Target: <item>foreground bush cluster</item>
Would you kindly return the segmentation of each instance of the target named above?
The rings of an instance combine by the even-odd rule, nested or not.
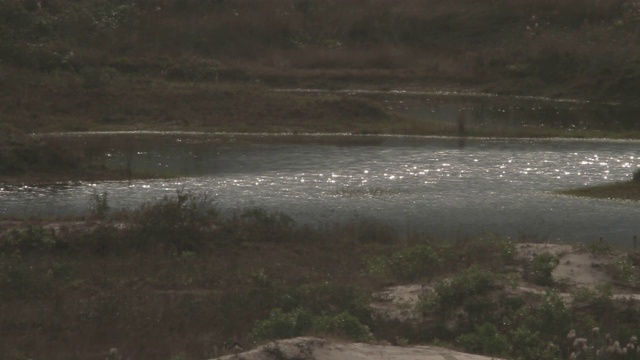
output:
[[[491,236],[462,241],[439,241],[420,234],[399,235],[395,230],[377,222],[360,220],[314,227],[295,224],[287,215],[254,208],[233,214],[220,212],[208,195],[182,191],[129,211],[109,210],[107,193],[92,196],[94,215],[80,221],[1,223],[0,232],[0,303],[5,311],[0,314],[0,356],[4,359],[22,359],[45,356],[51,359],[86,358],[115,347],[130,358],[206,358],[230,352],[235,341],[246,347],[272,339],[306,335],[332,336],[359,341],[387,341],[397,344],[431,343],[471,352],[520,359],[638,359],[636,334],[640,333],[640,307],[635,301],[613,299],[610,288],[567,290],[567,285],[554,280],[550,273],[558,263],[556,256],[543,253],[528,261],[517,257],[514,240]],[[402,322],[375,312],[371,305],[373,293],[385,286],[401,283],[425,284],[414,320]],[[631,260],[621,259],[610,271],[632,287],[639,275]],[[539,286],[540,292],[515,291],[524,280]],[[611,249],[593,246],[593,254]],[[568,291],[570,302],[559,294]]]

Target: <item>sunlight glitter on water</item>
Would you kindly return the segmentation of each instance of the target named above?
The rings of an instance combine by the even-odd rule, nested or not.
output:
[[[638,230],[640,211],[637,205],[619,202],[579,199],[552,195],[551,191],[569,187],[628,179],[632,168],[639,166],[637,144],[632,142],[521,140],[470,140],[465,148],[459,149],[456,139],[433,139],[403,144],[395,140],[393,146],[275,145],[215,145],[195,141],[181,144],[169,143],[153,149],[137,149],[131,163],[138,169],[152,171],[161,163],[162,167],[185,177],[176,180],[90,183],[34,189],[27,188],[0,191],[0,212],[6,215],[47,213],[52,207],[68,213],[80,213],[88,207],[87,195],[93,192],[108,192],[113,208],[130,207],[175,193],[176,189],[208,191],[214,195],[220,209],[236,209],[251,206],[259,206],[288,213],[299,221],[314,222],[332,220],[340,221],[355,216],[378,218],[405,229],[411,228],[454,237],[469,233],[496,232],[512,235],[526,234],[570,241],[590,238],[595,232],[609,238],[625,238]],[[336,188],[350,189],[348,197],[336,196]],[[197,158],[184,155],[198,152],[203,155]],[[127,154],[114,153],[115,160]]]

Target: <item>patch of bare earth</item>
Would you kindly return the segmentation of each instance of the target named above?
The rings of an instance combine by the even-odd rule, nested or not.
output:
[[[229,360],[234,359],[255,360],[292,359],[323,360],[359,360],[369,359],[420,360],[487,360],[495,358],[458,352],[433,346],[411,346],[403,347],[397,346],[344,342],[337,340],[332,340],[309,337],[296,338],[271,342],[249,351],[217,358],[221,360]]]

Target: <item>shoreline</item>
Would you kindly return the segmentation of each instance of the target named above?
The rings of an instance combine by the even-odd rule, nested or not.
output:
[[[582,187],[557,191],[558,194],[570,196],[587,197],[597,199],[622,200],[637,202],[640,201],[640,182],[632,180],[622,181],[606,184]]]

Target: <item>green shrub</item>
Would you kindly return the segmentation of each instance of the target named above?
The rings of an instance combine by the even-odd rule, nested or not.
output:
[[[390,269],[397,278],[403,280],[411,280],[422,277],[431,277],[434,270],[438,267],[439,259],[431,247],[427,245],[418,245],[395,252],[391,255],[390,262]]]
[[[463,271],[453,278],[444,280],[437,283],[434,288],[434,298],[432,304],[440,308],[449,308],[462,305],[464,301],[473,296],[485,293],[497,287],[498,286],[493,273],[473,267]]]
[[[374,338],[367,326],[362,324],[356,317],[346,312],[335,315],[330,315],[314,316],[307,308],[298,308],[288,312],[284,312],[280,309],[274,309],[266,320],[258,321],[252,330],[251,334],[254,341],[260,341],[289,338],[310,334],[320,334],[338,336],[358,341],[369,341]]]
[[[638,278],[639,274],[633,261],[629,257],[628,255],[621,255],[616,258],[611,267],[612,271],[612,275],[615,279],[624,283],[632,286],[636,286],[640,283]]]
[[[535,332],[543,334],[549,338],[559,338],[565,336],[570,330],[572,322],[572,316],[570,311],[566,306],[561,297],[555,292],[549,291],[542,297],[542,302],[531,308],[525,321],[528,328]]]
[[[507,337],[499,332],[493,323],[484,323],[475,327],[475,331],[473,333],[461,335],[457,338],[457,342],[463,347],[465,351],[480,354],[499,356],[504,356],[509,349],[509,343]]]
[[[391,278],[390,266],[389,259],[385,256],[370,256],[365,258],[364,262],[365,272],[368,275],[378,279],[387,280]]]
[[[633,173],[632,181],[635,182],[640,182],[640,169],[635,170]]]
[[[364,325],[354,316],[347,312],[343,312],[334,316],[322,316],[314,318],[314,330],[316,333],[342,337],[353,340],[365,342],[374,340],[373,335],[368,327]]]
[[[341,311],[346,311],[355,316],[361,321],[367,323],[371,323],[372,319],[372,314],[369,305],[371,300],[369,293],[351,286],[338,284],[338,283],[326,281],[319,284],[308,284],[300,286],[284,294],[282,303],[282,307],[291,309],[303,306],[315,313],[334,313],[336,308]]]
[[[505,265],[514,263],[516,251],[514,243],[509,238],[494,236],[484,236],[451,245],[441,245],[437,248],[443,263],[450,264],[452,270],[476,265],[491,269],[500,269]]]
[[[588,248],[591,254],[595,256],[604,255],[609,254],[611,251],[611,246],[605,244],[602,238],[601,237],[598,241],[594,241],[588,245]]]
[[[241,216],[241,223],[233,226],[240,226],[241,233],[238,235],[241,241],[256,241],[279,242],[285,242],[293,239],[293,233],[295,222],[291,217],[281,212],[270,212],[261,208],[252,208],[244,211]]]
[[[554,284],[554,280],[552,274],[553,270],[556,268],[560,261],[558,257],[549,253],[543,253],[537,255],[530,261],[525,270],[525,277],[529,280],[538,285],[545,286],[550,286]]]
[[[52,250],[56,245],[56,241],[52,233],[41,226],[36,226],[30,225],[25,229],[12,229],[5,235],[0,243],[0,254],[25,254],[33,252],[47,252]]]
[[[110,210],[110,206],[108,202],[108,193],[104,192],[100,194],[94,192],[94,193],[90,195],[90,204],[91,212],[96,216],[101,218],[107,215]]]
[[[512,358],[523,360],[556,360],[560,358],[559,349],[557,346],[552,346],[541,336],[539,332],[530,329],[524,326],[520,326],[510,334],[512,347],[510,351]]]
[[[598,317],[609,316],[614,309],[614,305],[612,296],[611,285],[599,286],[594,289],[588,288],[580,288],[572,292],[572,305],[577,308],[587,312],[591,315]]]
[[[131,239],[137,247],[142,248],[155,245],[159,245],[168,250],[172,250],[180,254],[185,251],[192,252],[202,250],[206,236],[211,234],[211,222],[217,218],[217,212],[210,197],[207,193],[197,194],[178,190],[174,197],[166,196],[158,201],[144,204],[134,213]]]
[[[309,332],[313,327],[313,316],[309,310],[303,308],[299,308],[287,313],[279,309],[274,309],[269,315],[267,319],[257,322],[253,328],[251,333],[253,341],[259,341],[289,338],[299,336]]]
[[[418,305],[418,310],[428,319],[432,322],[432,331],[435,331],[435,337],[442,339],[455,338],[461,333],[472,331],[474,325],[485,322],[502,321],[508,317],[504,314],[498,319],[498,314],[499,307],[493,297],[495,291],[502,288],[492,273],[472,267],[449,279],[442,280],[435,284],[433,290],[423,295]]]

